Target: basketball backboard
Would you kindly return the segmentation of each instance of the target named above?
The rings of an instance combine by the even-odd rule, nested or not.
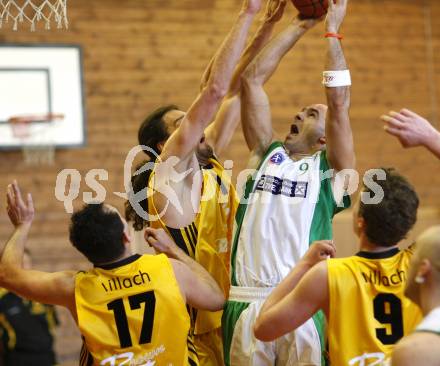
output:
[[[43,45],[1,44],[0,49],[0,149],[21,149],[24,145],[28,146],[51,145],[57,147],[76,147],[85,145],[85,117],[82,69],[82,56],[81,47],[74,45]],[[29,124],[29,132],[26,138],[15,136],[10,120],[15,117],[45,115],[63,115],[56,123],[41,121]]]

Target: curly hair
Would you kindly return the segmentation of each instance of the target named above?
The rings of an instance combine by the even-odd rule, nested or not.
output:
[[[141,125],[138,131],[138,144],[150,147],[158,155],[161,153],[158,149],[158,144],[168,139],[169,137],[169,133],[166,125],[163,120],[163,116],[170,111],[180,109],[175,105],[167,105],[159,108],[154,111],[149,115],[145,119]],[[153,162],[156,158],[153,153],[149,151],[145,151],[145,152]]]
[[[405,238],[407,234],[415,224],[417,217],[417,211],[419,204],[419,198],[413,187],[406,178],[401,175],[393,168],[381,168],[386,174],[386,180],[373,179],[374,183],[380,186],[384,192],[384,196],[381,202],[376,204],[370,204],[360,201],[359,206],[359,216],[365,220],[366,226],[365,233],[369,241],[377,245],[385,247],[393,246]],[[372,189],[365,185],[364,192],[369,193],[373,193]]]

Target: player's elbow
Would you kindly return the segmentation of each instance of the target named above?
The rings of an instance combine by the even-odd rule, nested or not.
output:
[[[216,288],[211,297],[212,302],[209,310],[212,311],[218,311],[223,310],[226,300],[226,299],[223,293],[220,289],[221,288]]]
[[[260,314],[257,319],[253,327],[254,336],[259,340],[264,342],[268,342],[272,341],[276,338],[271,334],[270,329],[267,329],[271,327],[270,326],[265,318],[265,316]]]
[[[3,265],[5,264],[0,264],[0,287],[3,287],[8,288],[12,279],[16,278],[17,274],[15,272],[14,267]]]
[[[227,83],[223,83],[218,81],[214,81],[212,82],[207,84],[203,91],[205,93],[209,96],[209,99],[213,102],[218,102],[218,103],[226,96],[228,92],[229,86]]]
[[[7,275],[5,268],[1,263],[0,265],[0,287],[4,287],[5,283],[6,283]]]

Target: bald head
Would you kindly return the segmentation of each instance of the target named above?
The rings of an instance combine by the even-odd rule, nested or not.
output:
[[[416,250],[418,260],[427,259],[431,264],[437,272],[440,272],[440,225],[429,228],[425,231],[418,237],[417,242],[417,252]]]
[[[313,104],[304,108],[296,114],[292,126],[291,124],[290,132],[286,137],[284,144],[288,151],[293,154],[295,153],[312,154],[325,148],[325,124],[328,107],[323,104]]]
[[[425,310],[429,310],[429,306],[425,305],[430,303],[429,297],[440,288],[440,226],[434,226],[423,232],[418,238],[415,252],[411,261],[406,289],[405,293],[407,297],[420,306]]]

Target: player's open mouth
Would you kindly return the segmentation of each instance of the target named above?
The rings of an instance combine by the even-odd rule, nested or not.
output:
[[[297,135],[298,133],[299,135],[299,130],[297,125],[296,124],[292,124],[290,129],[290,133],[293,134]]]

